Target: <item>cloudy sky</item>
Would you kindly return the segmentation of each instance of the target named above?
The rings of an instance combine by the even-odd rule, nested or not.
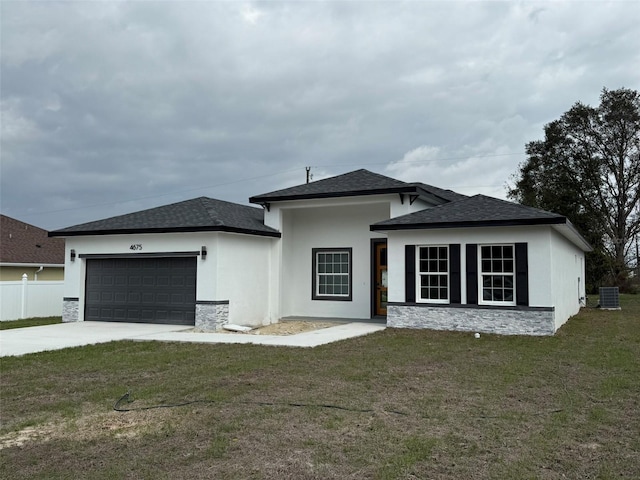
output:
[[[640,89],[640,1],[451,2],[182,2],[178,1],[84,2],[29,2],[1,0],[1,205],[2,213],[43,228],[54,229],[201,196],[246,203],[249,196],[303,183],[309,165],[315,180],[361,168],[408,181],[419,181],[469,194],[482,193],[505,198],[505,186],[524,158],[525,143],[542,138],[544,125],[557,118],[577,101],[597,106],[602,87]]]

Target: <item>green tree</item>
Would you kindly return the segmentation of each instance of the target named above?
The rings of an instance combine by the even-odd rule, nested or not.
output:
[[[598,107],[592,107],[578,102],[558,119],[545,125],[545,139],[527,143],[526,150],[528,158],[521,166],[515,176],[515,185],[509,192],[509,197],[521,203],[566,215],[595,249],[587,258],[587,284],[593,288],[605,280],[624,287],[629,271],[627,259],[631,257],[634,238],[640,231],[640,94],[634,90],[622,88],[614,91],[603,89]]]

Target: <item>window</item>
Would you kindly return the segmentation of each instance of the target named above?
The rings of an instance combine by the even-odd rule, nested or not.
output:
[[[514,294],[515,290],[514,259],[514,245],[486,245],[480,247],[480,274],[481,304],[491,304],[516,305]]]
[[[352,300],[352,278],[351,274],[352,266],[351,260],[352,252],[352,248],[343,248],[339,249],[312,249],[313,259],[312,299],[317,300]]]
[[[418,248],[419,252],[417,261],[419,282],[418,289],[418,301],[433,303],[449,303],[449,248],[446,246],[424,246]]]

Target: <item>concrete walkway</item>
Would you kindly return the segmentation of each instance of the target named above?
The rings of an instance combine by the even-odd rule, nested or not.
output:
[[[385,324],[353,322],[287,336],[243,334],[219,333],[201,333],[193,332],[191,327],[176,325],[164,325],[133,323],[105,322],[76,322],[5,330],[0,331],[0,357],[21,355],[120,340],[210,343],[245,343],[278,346],[303,347],[313,347],[368,334],[385,329]]]

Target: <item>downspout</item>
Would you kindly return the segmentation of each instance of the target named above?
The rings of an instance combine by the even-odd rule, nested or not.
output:
[[[42,272],[44,270],[44,266],[40,266],[38,270],[34,273],[34,281],[37,281],[38,279],[38,273]]]

